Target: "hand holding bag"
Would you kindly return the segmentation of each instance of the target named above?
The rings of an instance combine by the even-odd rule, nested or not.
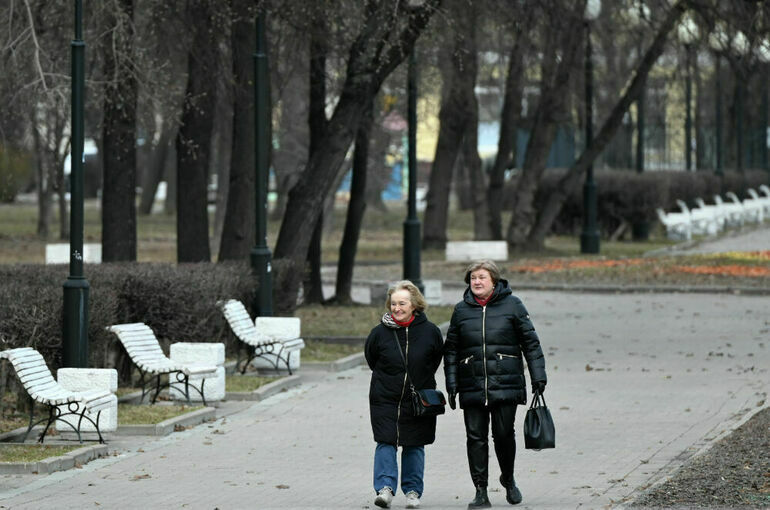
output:
[[[408,372],[408,366],[400,345],[397,334],[393,331],[397,346],[403,360],[409,381],[411,393],[413,412],[414,416],[436,416],[445,413],[446,400],[442,392],[436,389],[427,389],[415,390]]]
[[[545,403],[543,395],[539,391],[534,394],[531,405],[526,414],[524,425],[525,447],[527,449],[539,450],[550,448],[555,448],[555,429],[553,420],[550,412]]]

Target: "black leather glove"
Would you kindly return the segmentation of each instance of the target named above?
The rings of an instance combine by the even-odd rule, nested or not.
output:
[[[450,391],[448,393],[448,399],[449,405],[452,410],[456,410],[456,392]]]
[[[533,381],[532,384],[532,390],[533,394],[538,393],[543,394],[545,389],[546,383],[545,381]]]

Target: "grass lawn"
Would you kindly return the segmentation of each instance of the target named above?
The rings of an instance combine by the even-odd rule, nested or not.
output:
[[[195,406],[179,405],[148,405],[118,404],[118,415],[119,425],[156,424],[166,420],[172,418],[204,408],[200,405]]]
[[[225,385],[227,392],[252,392],[260,387],[277,380],[279,378],[273,377],[269,377],[233,374],[234,375],[227,375]]]
[[[65,445],[43,445],[35,443],[36,444],[0,444],[0,463],[23,462],[35,462],[53,457],[61,456],[83,447],[83,445],[77,445],[73,446]]]

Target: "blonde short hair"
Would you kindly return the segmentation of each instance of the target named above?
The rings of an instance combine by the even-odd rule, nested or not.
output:
[[[481,269],[486,270],[489,274],[492,281],[495,286],[501,278],[501,273],[499,268],[494,261],[488,259],[476,260],[468,266],[466,270],[464,280],[466,284],[470,284],[470,279],[471,273]]]
[[[410,295],[410,300],[412,305],[416,311],[423,312],[428,306],[426,301],[423,295],[417,286],[409,280],[403,280],[396,283],[389,288],[387,292],[387,296],[385,304],[386,309],[390,312],[391,302],[391,297],[394,292],[402,290],[407,290]]]

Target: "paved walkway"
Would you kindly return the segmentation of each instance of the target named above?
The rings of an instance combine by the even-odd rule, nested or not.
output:
[[[537,452],[518,449],[516,477],[524,496],[523,508],[604,508],[614,506],[638,490],[670,474],[684,460],[758,411],[770,388],[770,345],[767,298],[730,295],[658,294],[607,295],[530,291],[520,292],[538,328],[546,354],[550,382],[546,396],[557,426],[557,450]],[[63,508],[107,508],[276,509],[373,508],[372,471],[373,445],[367,407],[369,370],[362,367],[336,374],[307,373],[301,387],[237,411],[215,422],[159,439],[144,438],[115,440],[116,455],[88,463],[83,468],[47,475],[0,476],[0,508],[33,509],[52,505]],[[427,448],[426,487],[422,508],[463,508],[473,493],[465,458],[464,431],[460,412],[450,412],[439,419],[437,443]],[[491,498],[495,507],[508,507],[496,482],[499,470],[492,461],[490,476]],[[517,436],[522,444],[521,422],[525,409],[518,409]],[[403,508],[404,498],[399,492],[393,508]]]

